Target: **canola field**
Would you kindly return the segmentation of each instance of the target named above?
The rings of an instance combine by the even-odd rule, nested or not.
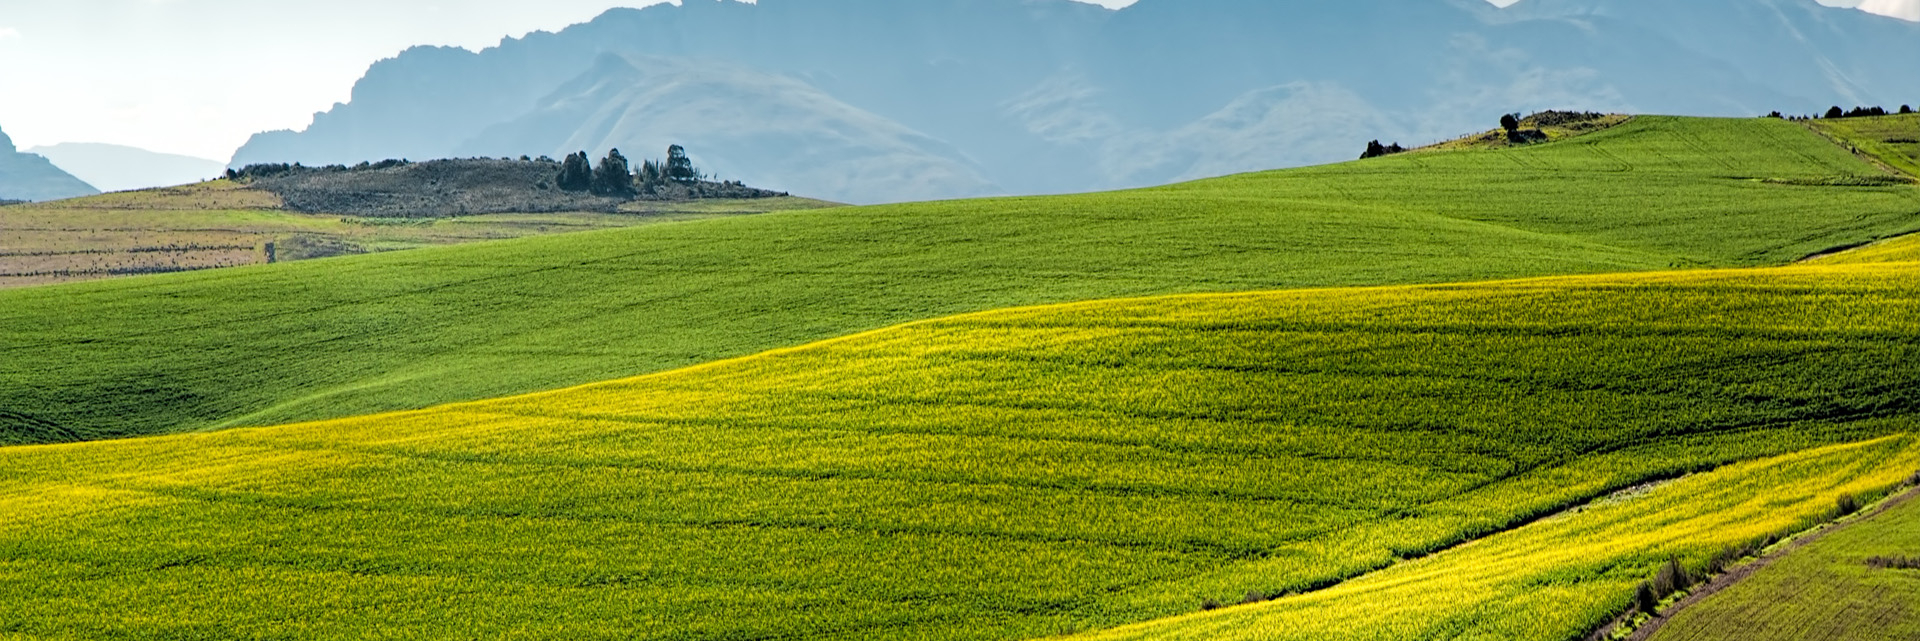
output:
[[[945,202],[760,215],[246,268],[0,291],[0,444],[65,442],[327,419],[538,391],[679,368],[918,320],[1016,306],[1162,294],[1467,281],[1547,275],[1781,264],[1831,248],[1920,230],[1920,187],[1855,179],[1884,173],[1803,127],[1780,121],[1639,117],[1603,132],[1528,148],[1417,154],[1107,194]]]
[[[1105,630],[1117,636],[1296,638],[1315,630],[1361,639],[1404,635],[1560,639],[1603,621],[1668,554],[1695,561],[1719,546],[1806,523],[1844,494],[1885,490],[1920,469],[1920,263],[1880,263],[1556,278],[1473,284],[1165,297],[1014,309],[929,321],[693,368],[528,396],[307,424],[106,442],[0,448],[0,622],[8,639],[793,638],[1013,639]],[[1328,587],[1332,589],[1195,615],[1203,604]],[[1674,477],[1681,480],[1588,505],[1619,490]]]
[[[1920,638],[1920,621],[1912,614],[1920,610],[1920,567],[1875,567],[1873,559],[1905,559],[1920,562],[1920,501],[1908,501],[1874,517],[1855,524],[1789,554],[1737,584],[1675,615],[1670,623],[1652,638],[1658,641],[1771,641],[1809,638],[1900,641]]]

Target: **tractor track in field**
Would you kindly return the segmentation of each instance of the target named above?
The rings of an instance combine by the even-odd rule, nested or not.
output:
[[[1840,521],[1823,524],[1749,563],[1731,569],[1715,577],[1680,600],[1664,608],[1660,614],[1652,617],[1626,637],[1626,641],[1646,641],[1654,637],[1679,613],[1740,582],[1804,547],[1819,541],[1834,533],[1879,516],[1885,512],[1920,497],[1920,487],[1908,487],[1870,509]],[[1586,637],[1586,641],[1603,641],[1611,637],[1612,632],[1637,612],[1630,611],[1616,618]]]

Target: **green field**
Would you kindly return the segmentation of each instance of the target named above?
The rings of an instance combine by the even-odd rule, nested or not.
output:
[[[1892,168],[1916,178],[1920,178],[1920,114],[1837,119],[1823,119],[1807,121],[1807,125]]]
[[[377,219],[284,211],[277,196],[224,181],[213,182],[0,208],[0,288],[35,286],[143,274],[182,272],[267,263],[267,243],[275,244],[274,261],[285,262],[321,257],[416,248],[766,212],[822,207],[828,204],[797,198],[695,202],[634,202],[618,213],[499,214],[428,219]]]
[[[1347,638],[1395,638],[1413,629],[1484,639],[1518,632],[1546,638],[1603,622],[1660,559],[1803,524],[1845,493],[1884,489],[1920,469],[1920,263],[1873,264],[1575,277],[1476,284],[1168,297],[1015,309],[937,320],[695,368],[523,397],[318,423],[93,443],[0,448],[0,629],[20,639],[772,638],[1015,639],[1094,629],[1196,612],[1204,601],[1303,590],[1394,566],[1331,591],[1153,624],[1262,638],[1333,625]],[[1771,456],[1656,489],[1588,509],[1449,550],[1636,484]],[[1406,610],[1362,607],[1396,593]]]
[[[58,442],[322,419],[523,393],[693,365],[915,320],[1011,306],[1172,293],[1459,281],[1558,274],[1780,264],[1827,249],[1920,229],[1920,189],[1850,179],[1880,171],[1797,124],[1780,121],[1640,117],[1607,131],[1530,148],[1405,155],[1343,165],[1245,175],[1154,189],[1091,195],[967,201],[771,214],[295,263],[0,292],[0,443]]]
[[[1678,613],[1653,639],[1657,641],[1704,641],[1708,640],[1779,641],[1815,638],[1828,639],[1907,641],[1920,636],[1920,570],[1870,567],[1868,561],[1876,557],[1920,558],[1920,501],[1909,501],[1879,515],[1853,525],[1791,553],[1732,587]]]
[[[1410,639],[1581,639],[1597,628],[1611,615],[1629,609],[1635,585],[1653,575],[1663,562],[1674,557],[1697,568],[1720,549],[1745,545],[1822,520],[1840,496],[1870,494],[1897,483],[1902,472],[1920,467],[1920,440],[1904,438],[1819,449],[1747,463],[1604,499],[1590,506],[1423,559],[1406,563],[1323,591],[1084,635],[1082,641],[1184,640],[1325,640],[1400,641]],[[1806,635],[1784,634],[1780,639],[1911,639],[1911,635],[1894,637]],[[1751,639],[1756,637],[1731,634],[1710,638]]]

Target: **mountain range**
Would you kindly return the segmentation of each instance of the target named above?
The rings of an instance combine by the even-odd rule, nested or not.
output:
[[[18,151],[9,136],[0,130],[0,200],[44,201],[99,194],[97,189],[57,167],[45,157]]]
[[[317,115],[306,130],[260,133],[234,155],[234,166],[260,162],[351,163],[388,158],[594,154],[620,147],[629,157],[657,157],[668,144],[685,144],[703,167],[750,184],[856,203],[1119,188],[1356,157],[1368,139],[1426,143],[1489,127],[1504,113],[1548,108],[1734,116],[1920,101],[1920,24],[1800,0],[1526,0],[1503,10],[1480,0],[1143,0],[1120,11],[1064,0],[687,0],[640,9],[618,9],[556,33],[537,32],[480,52],[421,46],[373,65],[345,102]]]
[[[30,148],[27,152],[43,156],[65,171],[104,191],[120,191],[187,184],[220,176],[225,167],[223,162],[187,156],[154,152],[133,147],[96,143],[62,143],[54,145]]]

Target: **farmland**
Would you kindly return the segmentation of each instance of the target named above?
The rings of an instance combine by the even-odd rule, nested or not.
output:
[[[1780,121],[1639,117],[1609,129],[1551,144],[1509,149],[1411,154],[1342,165],[1244,175],[1153,189],[1092,195],[995,199],[728,217],[490,243],[0,292],[0,387],[0,443],[61,442],[326,419],[538,391],[689,366],[917,320],[998,308],[1127,296],[1460,281],[1551,275],[1781,264],[1831,248],[1920,230],[1920,188],[1868,179],[1886,174],[1798,125]]]
[[[1548,278],[1487,283],[1162,297],[1004,310],[935,320],[686,369],[522,397],[306,424],[105,442],[0,448],[0,593],[5,631],[27,638],[770,637],[989,639],[1037,637],[1189,614],[1110,634],[1278,637],[1321,631],[1352,638],[1401,638],[1411,633],[1554,638],[1604,621],[1667,554],[1696,561],[1716,547],[1807,524],[1842,494],[1884,491],[1920,469],[1914,412],[1920,391],[1920,263],[1872,264]],[[1196,615],[1202,603],[1322,588],[1344,578],[1352,582],[1298,596]],[[1679,480],[1604,499],[1618,490],[1678,476]]]
[[[1878,117],[1863,117],[1839,119],[1824,119],[1807,121],[1808,126],[1854,148],[1860,153],[1912,177],[1920,178],[1920,114],[1909,114]]]
[[[388,219],[286,212],[275,195],[219,181],[192,185],[0,208],[0,288],[71,282],[129,275],[180,272],[268,263],[268,244],[273,244],[273,259],[280,262],[333,256],[700,219],[748,213],[818,207],[826,204],[795,198],[743,201],[630,203],[622,213],[499,214],[428,219]]]
[[[1875,567],[1871,560],[1920,557],[1920,501],[1909,501],[1793,552],[1737,584],[1677,614],[1654,638],[1658,641],[1701,641],[1725,639],[1760,641],[1815,638],[1900,640],[1920,638],[1920,619],[1913,614],[1920,609],[1920,572],[1911,568]]]

